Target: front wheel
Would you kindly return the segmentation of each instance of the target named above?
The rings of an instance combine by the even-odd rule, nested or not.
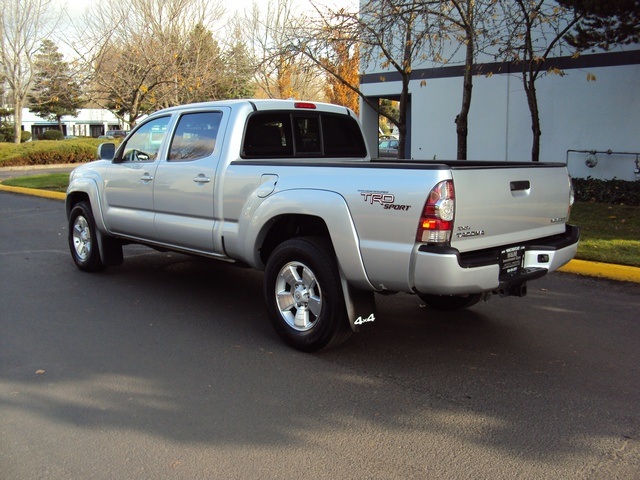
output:
[[[283,340],[298,350],[310,352],[336,345],[346,340],[352,332],[349,324],[337,266],[334,253],[329,243],[320,238],[294,238],[284,242],[274,250],[266,265],[264,283],[264,295],[270,320],[274,328]]]
[[[482,299],[482,294],[456,295],[444,295],[422,294],[418,294],[421,299],[429,306],[435,309],[446,311],[453,311],[468,308],[478,303]]]
[[[78,268],[83,271],[92,272],[104,269],[97,240],[97,234],[94,218],[90,206],[87,202],[80,202],[72,208],[69,218],[69,234],[68,239],[70,251],[73,259]]]

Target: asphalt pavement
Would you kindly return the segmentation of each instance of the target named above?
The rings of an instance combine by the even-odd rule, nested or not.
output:
[[[133,245],[126,246],[124,265],[91,275],[78,270],[69,256],[64,208],[60,201],[0,191],[0,478],[5,479],[398,479],[637,479],[640,465],[640,285],[556,272],[532,283],[525,298],[494,298],[463,312],[443,313],[426,308],[415,295],[377,296],[378,315],[375,327],[333,350],[305,355],[284,345],[270,327],[262,300],[262,273],[252,270]]]

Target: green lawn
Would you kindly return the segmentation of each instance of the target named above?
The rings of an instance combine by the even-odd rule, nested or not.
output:
[[[571,222],[581,227],[581,240],[576,258],[580,259],[640,267],[640,207],[581,202],[577,202],[572,209]]]
[[[581,240],[576,258],[586,260],[640,267],[640,207],[581,202],[576,202],[572,210],[570,222],[581,227]],[[7,185],[58,191],[65,191],[68,183],[68,173],[56,173],[56,174],[21,177],[7,180],[2,183]]]
[[[69,179],[69,173],[53,173],[55,174],[35,175],[8,179],[2,182],[4,185],[28,188],[48,190],[62,192],[66,191]]]

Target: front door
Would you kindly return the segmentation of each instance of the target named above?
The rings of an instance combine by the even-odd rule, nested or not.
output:
[[[110,232],[155,241],[153,192],[156,170],[160,160],[162,143],[166,133],[171,116],[164,116],[152,120],[140,126],[127,140],[126,144],[119,152],[118,156],[109,166],[105,176],[104,198],[105,202],[105,222]]]

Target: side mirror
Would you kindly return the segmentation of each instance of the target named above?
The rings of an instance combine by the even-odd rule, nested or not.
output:
[[[113,160],[115,156],[115,152],[116,148],[115,143],[101,143],[98,147],[97,152],[99,159],[104,160]]]

